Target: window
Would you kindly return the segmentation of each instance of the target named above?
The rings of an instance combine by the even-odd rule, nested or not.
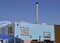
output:
[[[44,32],[44,38],[50,38],[50,32]]]
[[[9,27],[8,30],[9,33],[13,33],[12,27]]]
[[[18,22],[17,25],[18,26],[19,26]]]

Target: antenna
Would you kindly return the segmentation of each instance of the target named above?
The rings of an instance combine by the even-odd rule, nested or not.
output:
[[[38,0],[36,0],[36,24],[38,24]]]

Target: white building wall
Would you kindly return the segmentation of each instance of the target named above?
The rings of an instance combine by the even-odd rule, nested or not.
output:
[[[18,34],[18,38],[25,40],[31,40],[35,39],[39,40],[39,36],[41,36],[41,40],[47,39],[49,38],[44,38],[44,32],[50,32],[50,36],[51,36],[50,40],[54,40],[54,26],[53,25],[49,25],[39,24],[29,24],[29,23],[25,25],[24,23],[23,26],[20,22],[16,22],[15,23],[15,38]],[[28,27],[29,31],[29,36],[21,35],[21,28],[19,27]],[[17,23],[20,25],[18,26],[17,27]]]

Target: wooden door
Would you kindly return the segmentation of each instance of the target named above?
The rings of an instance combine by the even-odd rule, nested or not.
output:
[[[60,43],[60,25],[54,25],[55,37],[55,43]]]

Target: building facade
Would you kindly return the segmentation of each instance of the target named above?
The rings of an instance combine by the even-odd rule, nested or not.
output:
[[[38,40],[42,41],[46,40],[55,41],[55,40],[54,36],[55,38],[54,33],[54,25],[48,25],[44,23],[40,24],[33,24],[25,22],[15,22],[15,32],[14,36],[17,37],[17,35],[19,39],[26,40],[31,40],[29,41],[33,40],[37,40],[40,41]]]
[[[2,37],[0,38],[1,39],[1,38],[4,39],[4,40],[7,39],[8,40],[8,43],[35,43],[35,42],[38,43],[38,42],[41,42],[41,43],[47,43],[47,42],[50,42],[53,43],[53,42],[56,42],[56,43],[58,42],[59,34],[58,34],[60,32],[56,30],[57,29],[59,30],[60,27],[59,25],[49,25],[45,23],[41,23],[41,24],[31,24],[31,23],[28,23],[23,21],[20,22],[15,22],[2,27],[0,27],[0,37]],[[5,36],[9,38],[5,38]],[[58,35],[58,38],[57,38],[57,35]],[[2,35],[1,35],[2,34]],[[4,35],[5,35],[5,36]],[[4,36],[4,37],[3,36]],[[5,38],[5,39],[4,38]]]

